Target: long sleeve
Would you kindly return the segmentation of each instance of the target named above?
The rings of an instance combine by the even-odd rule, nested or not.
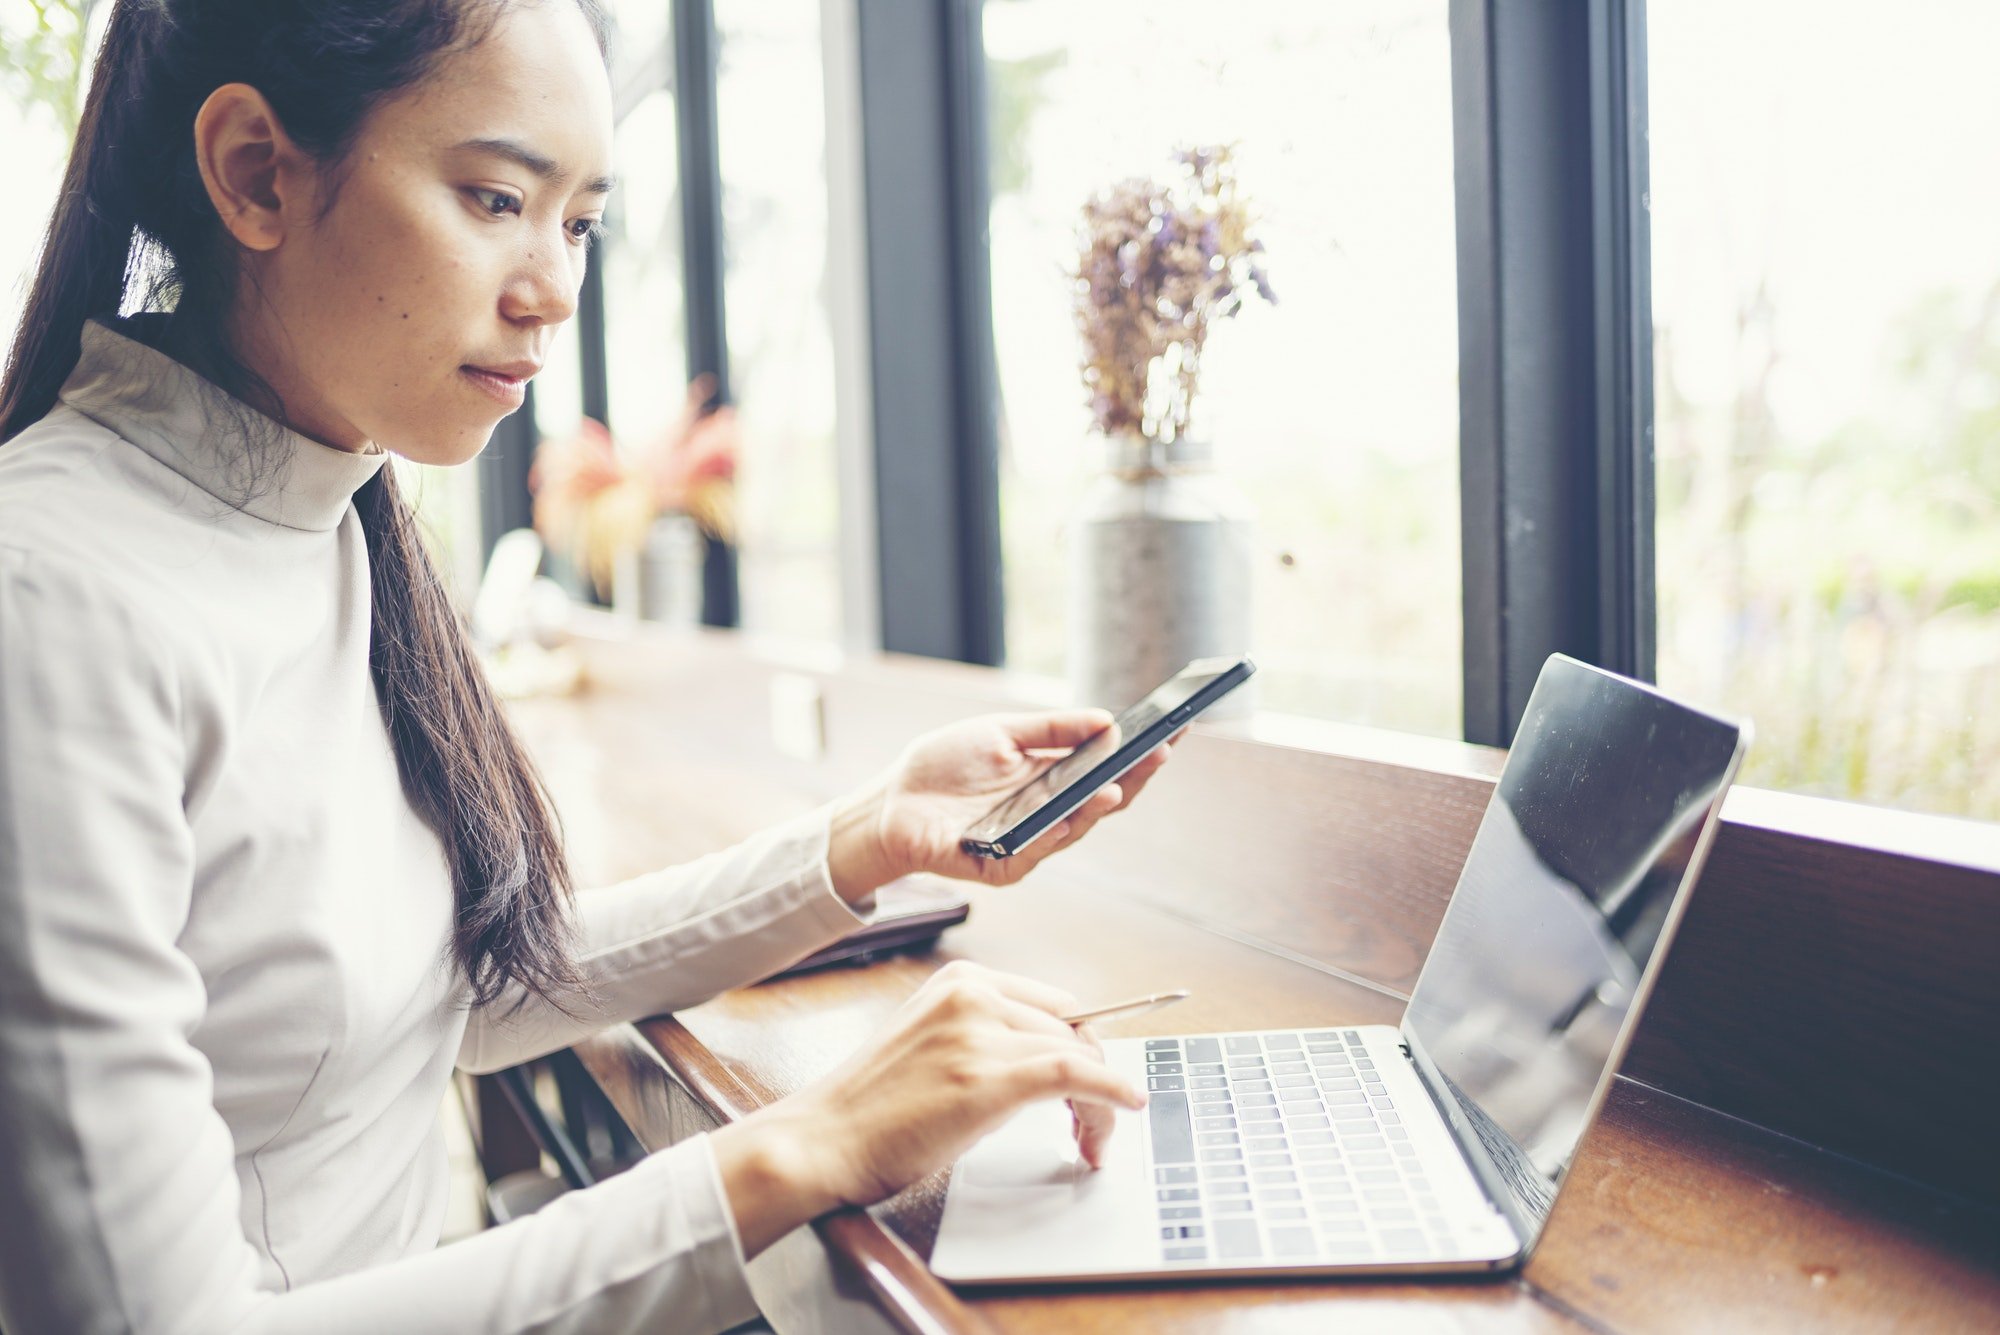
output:
[[[211,1004],[210,984],[182,946],[198,885],[196,843],[184,804],[189,743],[185,689],[159,626],[96,578],[0,545],[0,1069],[0,1324],[12,1335],[141,1331],[273,1335],[283,1332],[717,1331],[753,1316],[740,1253],[708,1143],[699,1137],[522,1221],[454,1245],[296,1286],[272,1278],[244,1230],[232,1132],[215,1104],[216,1070],[194,1039]]]
[[[581,957],[596,1003],[574,1002],[565,1010],[511,990],[470,1016],[458,1062],[462,1068],[479,1072],[498,1070],[565,1047],[611,1024],[693,1006],[727,989],[769,976],[866,923],[833,890],[827,867],[828,815],[821,809],[693,862],[577,896]]]

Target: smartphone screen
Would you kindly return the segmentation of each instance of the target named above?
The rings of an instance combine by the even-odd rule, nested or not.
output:
[[[1248,659],[1198,659],[1119,716],[1109,728],[1090,739],[1006,799],[966,831],[962,841],[967,850],[982,856],[1001,857],[1013,854],[1072,811],[1098,789],[1119,776],[1206,707],[1248,678],[1256,669]]]

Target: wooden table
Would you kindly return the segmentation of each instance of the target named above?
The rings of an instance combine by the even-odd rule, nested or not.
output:
[[[846,1211],[792,1235],[752,1263],[753,1288],[778,1331],[1130,1331],[1134,1332],[2000,1330],[2000,1220],[1975,1158],[1964,1191],[1901,1176],[1746,1119],[1767,1093],[1679,1033],[1632,1075],[1646,1048],[1639,1044],[1579,1155],[1538,1250],[1522,1273],[1501,1280],[1212,1283],[952,1291],[924,1268],[943,1204],[942,1173],[869,1212]],[[1079,848],[1012,890],[978,891],[972,918],[930,955],[764,983],[687,1012],[608,1032],[576,1052],[644,1145],[655,1148],[738,1116],[811,1082],[866,1039],[934,967],[960,957],[1048,979],[1083,997],[1116,997],[1199,979],[1196,997],[1170,1011],[1106,1028],[1116,1036],[1295,1025],[1396,1022],[1441,901],[1405,916],[1306,875],[1287,891],[1300,929],[1275,942],[1283,908],[1251,871],[1163,889],[1132,875],[1132,827],[1101,857]],[[595,691],[577,700],[524,702],[515,712],[571,826],[573,853],[586,884],[702,852],[819,800],[893,753],[906,736],[1005,688],[961,670],[879,662],[821,672],[829,749],[816,761],[777,756],[762,739],[774,667],[732,641],[678,641],[594,647]],[[1393,793],[1442,756],[1470,798],[1415,803],[1403,841],[1404,880],[1436,877],[1422,867],[1450,859],[1494,756],[1416,748],[1424,762],[1368,771],[1370,742],[1347,750],[1354,774]],[[1706,1106],[1653,1084],[1688,1070],[1737,1100],[1735,1107]],[[1830,1073],[1795,1094],[1800,1105],[1849,1101]],[[1160,812],[1119,817],[1134,826],[1175,817],[1171,768],[1159,782]],[[1910,1136],[1968,1123],[1962,1109],[1929,1119],[1912,1105]],[[1980,976],[1935,983],[1941,995],[1985,1005]],[[1902,1173],[1932,1162],[1933,1146],[1883,1154]],[[1806,1107],[1787,1126],[1844,1126],[1822,1107]],[[1887,1062],[1887,1078],[1926,1089],[1924,1072]],[[1258,762],[1257,745],[1218,739],[1244,754],[1205,768]],[[1255,833],[1259,847],[1286,847],[1283,829]]]

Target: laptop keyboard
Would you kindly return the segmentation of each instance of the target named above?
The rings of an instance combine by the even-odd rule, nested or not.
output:
[[[1272,1034],[1146,1040],[1152,1158],[1161,1254],[1166,1262],[1269,1261],[1303,1263],[1394,1261],[1441,1254],[1453,1244],[1448,1222],[1400,1115],[1357,1031],[1320,1030]]]

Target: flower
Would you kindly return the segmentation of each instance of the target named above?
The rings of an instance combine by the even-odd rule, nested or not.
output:
[[[1074,314],[1084,346],[1082,379],[1095,426],[1105,434],[1169,443],[1186,435],[1208,331],[1216,319],[1234,317],[1251,293],[1269,304],[1277,301],[1263,263],[1263,244],[1250,236],[1252,213],[1237,188],[1232,149],[1225,146],[1192,146],[1176,151],[1174,173],[1164,182],[1135,177],[1114,184],[1084,204],[1079,232],[1079,261],[1073,274]]]
[[[728,542],[733,535],[732,490],[742,433],[733,407],[707,408],[714,395],[714,377],[703,374],[690,384],[680,415],[665,430],[633,447],[623,449],[603,423],[586,417],[569,437],[545,438],[538,444],[527,484],[534,496],[533,525],[549,545],[568,554],[588,575],[600,594],[608,596],[618,559],[639,549],[652,522],[663,514],[689,515],[706,535]]]

